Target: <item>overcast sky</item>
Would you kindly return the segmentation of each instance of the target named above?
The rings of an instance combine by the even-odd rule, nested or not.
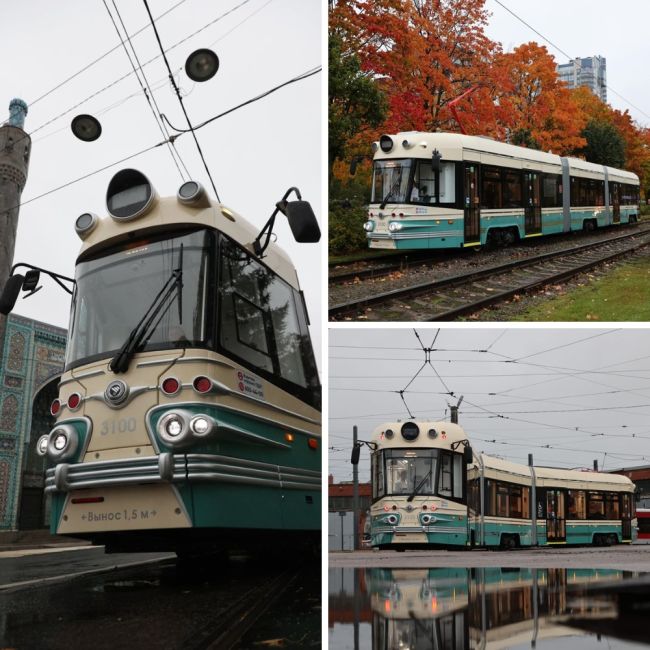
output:
[[[132,166],[146,174],[162,197],[174,195],[183,181],[166,147],[160,147],[37,200],[33,198],[158,143],[163,139],[102,0],[51,1],[25,0],[19,3],[3,2],[0,47],[0,122],[7,118],[10,99],[20,97],[30,105],[25,128],[32,136],[33,147],[27,184],[24,191],[14,260],[28,262],[71,276],[80,242],[73,228],[75,219],[87,210],[105,216],[105,192],[110,179],[119,169]],[[205,29],[167,53],[183,95],[187,112],[195,125],[321,64],[321,1],[307,0],[148,0],[154,18],[179,5],[157,23],[165,50],[207,25]],[[321,188],[321,129],[323,72],[287,87],[196,132],[222,201],[261,229],[287,188],[296,185],[313,207],[322,227]],[[295,243],[284,216],[276,222],[277,243],[292,256],[307,298],[312,324],[312,338],[319,358],[321,332],[320,245]],[[68,324],[69,296],[45,278],[43,290],[29,300],[19,300],[16,313],[64,327]],[[162,57],[143,68],[159,107],[175,127],[186,128],[182,111],[170,85]],[[203,85],[190,82],[183,70],[187,55],[201,47],[211,47],[220,57],[219,73]],[[83,143],[73,138],[68,125],[78,113],[90,113],[102,120],[103,136],[94,143]],[[192,177],[213,193],[190,134],[181,136],[175,143]],[[130,35],[149,23],[143,1],[115,0]],[[153,32],[149,27],[131,41],[142,64],[160,54]],[[40,98],[116,45],[118,49],[44,98]],[[112,0],[106,1],[119,25]],[[103,90],[125,74],[126,78]]]
[[[613,3],[609,0],[546,0],[539,2],[523,0],[486,0],[486,9],[492,13],[486,33],[493,40],[501,42],[505,51],[511,51],[523,42],[535,41],[546,46],[559,64],[567,62],[572,58],[600,55],[606,58],[608,94],[608,102],[615,108],[621,110],[629,109],[632,118],[644,126],[650,126],[650,89],[645,65],[650,51],[648,28],[650,21],[650,3],[646,0],[623,0]],[[557,47],[552,46],[511,14],[508,8]]]
[[[350,454],[353,424],[359,426],[359,438],[369,440],[373,429],[388,420],[409,420],[409,414],[422,419],[449,420],[449,405],[463,396],[458,419],[476,450],[526,464],[528,452],[534,455],[535,464],[562,467],[592,467],[594,458],[606,469],[650,464],[650,331],[646,329],[541,328],[465,327],[445,326],[439,330],[424,325],[416,328],[420,342],[411,328],[330,328],[329,339],[329,442],[330,470],[338,480],[351,480]],[[365,448],[359,468],[362,481],[369,478],[369,454]],[[431,365],[424,366],[425,355],[421,347],[432,348]],[[397,392],[406,388],[403,401]]]

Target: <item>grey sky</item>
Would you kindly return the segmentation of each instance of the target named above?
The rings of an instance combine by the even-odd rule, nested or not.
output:
[[[501,5],[495,0],[486,0],[486,7],[492,14],[486,33],[490,38],[501,42],[505,51],[510,51],[522,43],[534,41],[547,46],[557,63],[566,63],[569,59],[515,18],[501,4],[505,6],[573,58],[600,55],[607,59],[607,85],[637,108],[633,107],[608,89],[608,102],[615,108],[621,110],[629,109],[631,116],[643,126],[650,126],[650,90],[646,66],[650,52],[648,36],[648,25],[650,21],[650,3],[645,0],[620,0],[615,3],[605,0],[546,0],[539,2],[528,0],[500,0]]]
[[[432,328],[425,325],[416,328],[424,347],[435,348],[431,361],[404,392],[405,406],[397,391],[404,389],[424,363],[425,355],[412,328],[330,328],[329,345],[329,444],[330,470],[338,480],[351,480],[350,450],[353,424],[358,425],[360,439],[368,439],[373,428],[390,419],[409,419],[407,408],[418,418],[449,420],[448,405],[463,395],[459,419],[475,449],[519,462],[527,462],[527,453],[534,453],[535,464],[562,467],[592,467],[594,458],[606,469],[650,463],[650,332],[646,329],[543,328],[453,327]],[[364,449],[360,466],[360,478],[369,479],[369,455]],[[456,397],[444,394],[450,390]]]
[[[33,146],[28,181],[22,197],[25,201],[164,140],[133,74],[43,128],[38,128],[132,70],[122,47],[47,97],[34,101],[120,42],[102,0],[58,2],[27,0],[20,3],[3,2],[0,47],[0,121],[7,119],[9,101],[16,96],[30,103],[25,130],[32,133]],[[316,0],[230,0],[222,2],[187,0],[157,23],[165,50],[228,11],[235,10],[167,54],[185,98],[185,105],[194,125],[321,64],[321,3]],[[196,132],[222,201],[261,229],[287,188],[295,185],[312,205],[324,231],[321,203],[321,90],[324,72],[291,85]],[[77,215],[89,211],[105,216],[105,191],[110,179],[119,169],[130,166],[145,172],[161,196],[174,195],[182,181],[166,147],[161,147],[21,207],[15,258],[72,276],[80,241],[72,228]],[[312,324],[312,338],[319,358],[321,332],[320,245],[295,243],[285,218],[279,218],[275,229],[279,244],[292,256],[307,298]],[[69,297],[46,279],[44,290],[17,305],[17,313],[67,328]],[[170,83],[162,58],[144,68],[161,110],[177,128],[187,127]],[[210,47],[220,56],[220,72],[206,84],[193,84],[181,70],[189,53],[201,47]],[[104,135],[95,143],[82,143],[73,137],[68,127],[73,116],[80,113],[92,113],[102,121]],[[180,137],[175,143],[193,179],[199,181],[213,194],[190,134]],[[143,2],[115,1],[130,35],[149,22]],[[132,39],[141,63],[160,53],[151,28]],[[179,0],[149,0],[154,18],[177,4]],[[112,0],[106,0],[114,14]]]

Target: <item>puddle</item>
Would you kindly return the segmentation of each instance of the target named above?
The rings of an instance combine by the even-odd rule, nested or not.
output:
[[[374,569],[331,569],[329,573],[329,596],[328,647],[332,650],[397,650],[542,649],[565,650],[650,649],[647,620],[650,615],[650,575],[612,570],[464,568],[432,569]]]

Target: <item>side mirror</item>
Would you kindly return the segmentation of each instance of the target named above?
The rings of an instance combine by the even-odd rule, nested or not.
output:
[[[314,243],[319,241],[321,237],[321,232],[317,220],[309,202],[300,200],[287,202],[286,209],[286,215],[295,240],[300,243]]]
[[[466,445],[464,448],[463,452],[463,456],[465,464],[471,464],[473,461],[473,450],[470,445]]]
[[[432,154],[432,171],[436,172],[440,172],[441,168],[442,155],[440,153],[436,148]]]
[[[19,274],[16,274],[9,277],[2,293],[0,296],[0,313],[7,315],[13,310],[19,294],[22,288],[25,277]]]
[[[362,447],[358,444],[353,447],[351,457],[351,464],[356,465],[358,465],[360,457],[361,448]]]

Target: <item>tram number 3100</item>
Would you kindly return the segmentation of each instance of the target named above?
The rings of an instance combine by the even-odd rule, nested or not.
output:
[[[100,436],[111,434],[133,432],[136,430],[137,423],[136,422],[136,418],[130,417],[132,418],[122,418],[110,420],[105,420],[101,422]]]

